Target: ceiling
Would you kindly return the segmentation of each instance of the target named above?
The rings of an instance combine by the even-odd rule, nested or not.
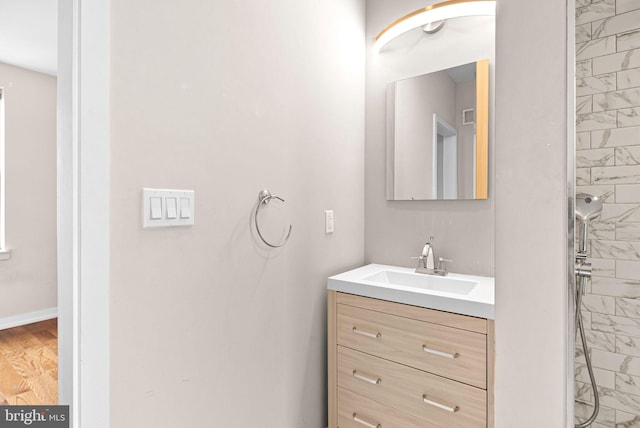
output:
[[[57,0],[0,0],[0,62],[9,64],[51,75],[57,75]]]

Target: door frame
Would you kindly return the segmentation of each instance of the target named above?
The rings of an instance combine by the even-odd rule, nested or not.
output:
[[[457,139],[458,130],[436,113],[433,113],[432,153],[433,167],[433,193],[434,199],[438,199],[438,176],[442,174],[442,180],[443,192],[442,199],[457,199]],[[450,168],[445,168],[445,162],[444,160],[441,168],[438,167],[438,135],[443,134],[443,158],[445,153],[448,161],[453,157],[455,161]],[[448,196],[453,187],[455,191],[455,197]],[[441,129],[449,135],[444,135],[444,133],[438,131]]]
[[[58,0],[58,161],[57,190],[58,194],[57,223],[58,247],[59,403],[71,405],[71,427],[109,428],[109,164],[109,1]]]

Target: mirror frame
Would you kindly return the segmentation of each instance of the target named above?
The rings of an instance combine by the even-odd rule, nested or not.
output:
[[[489,59],[476,61],[476,199],[488,199],[488,145],[489,105]]]
[[[483,200],[488,199],[488,157],[489,135],[489,58],[475,61],[476,67],[476,134],[475,177],[475,198],[462,200]],[[388,85],[386,101],[386,191],[386,199],[392,201],[419,200],[417,199],[395,199],[394,185],[395,143],[394,139],[395,129],[395,119],[394,115],[395,105],[395,81]],[[418,199],[426,201],[450,201],[459,199]],[[434,70],[434,72],[443,70]]]

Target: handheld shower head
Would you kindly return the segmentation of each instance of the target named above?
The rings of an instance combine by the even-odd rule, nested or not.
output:
[[[603,208],[603,202],[601,198],[587,193],[580,193],[575,195],[575,216],[580,222],[582,226],[582,238],[579,244],[579,248],[576,254],[575,265],[576,285],[575,294],[576,298],[575,303],[575,316],[576,328],[580,330],[580,336],[582,340],[583,351],[589,377],[594,398],[594,407],[593,412],[588,419],[580,423],[574,425],[578,428],[584,428],[590,426],[598,415],[600,407],[598,390],[593,370],[582,318],[581,313],[582,306],[581,303],[582,296],[585,295],[588,278],[590,278],[592,273],[592,265],[587,261],[588,233],[589,223],[595,219],[600,215]]]
[[[576,195],[576,216],[581,222],[585,223],[590,221],[598,217],[602,210],[603,205],[602,201],[598,196],[594,196],[590,194],[584,193],[580,193]]]
[[[600,197],[585,193],[580,193],[576,195],[575,211],[576,217],[582,224],[582,239],[580,244],[579,251],[583,256],[586,256],[587,250],[588,228],[589,222],[593,220],[599,216],[603,207],[603,203]]]

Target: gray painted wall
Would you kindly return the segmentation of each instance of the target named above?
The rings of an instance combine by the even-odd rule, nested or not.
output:
[[[462,110],[476,107],[476,81],[456,85],[456,127],[458,131],[458,182],[459,196],[463,198],[472,198],[475,191],[474,167],[475,161],[474,143],[475,135],[475,124],[463,124]]]
[[[48,309],[55,309],[57,304],[56,255],[56,81],[55,77],[0,63],[0,87],[4,87],[5,99],[6,209],[6,245],[12,252],[10,260],[0,261],[0,293],[11,298],[0,299],[0,318],[8,317]]]
[[[318,6],[282,1],[258,4],[241,1],[230,3],[190,2],[187,6],[163,1],[150,10],[141,1],[112,3],[112,156],[111,403],[113,426],[197,426],[201,410],[213,411],[220,426],[243,427],[267,422],[276,427],[324,427],[324,282],[326,275],[362,264],[363,258],[362,71],[363,2],[331,1]],[[488,274],[494,273],[493,239],[495,231],[497,302],[497,427],[561,426],[565,412],[566,352],[566,121],[566,15],[556,1],[509,0],[500,4],[498,17],[500,86],[497,94],[499,123],[494,157],[495,179],[488,202],[384,203],[384,86],[410,72],[396,55],[367,59],[366,260],[408,265],[406,257],[417,253],[428,233],[438,237],[441,254],[458,259],[453,268],[461,272]],[[139,191],[144,185],[196,188],[197,225],[191,230],[141,231]],[[286,213],[296,228],[290,245],[279,252],[266,252],[255,243],[249,224],[257,190],[267,186],[287,198]],[[367,1],[367,44],[388,21],[425,4],[407,2],[407,10],[398,10],[397,2]],[[336,235],[323,236],[321,210],[336,209]],[[514,216],[529,200],[521,190],[536,181],[530,195],[544,202],[525,216]],[[329,39],[323,21],[335,22],[336,36]],[[539,22],[545,21],[552,31],[539,32]],[[545,410],[528,419],[532,407]],[[537,275],[523,275],[532,266]],[[180,412],[156,412],[171,407]]]
[[[385,128],[386,88],[390,82],[490,57],[490,88],[494,88],[493,73],[494,44],[493,40],[494,22],[493,17],[481,17],[449,22],[437,35],[438,45],[434,45],[432,40],[420,34],[414,39],[415,31],[397,39],[379,53],[374,53],[371,48],[376,34],[392,21],[425,5],[423,1],[415,0],[396,2],[385,0],[367,0],[366,141],[366,220],[365,253],[367,262],[371,262],[413,267],[416,263],[409,257],[418,255],[429,236],[435,236],[435,255],[453,259],[449,269],[456,272],[492,276],[494,272],[494,159],[493,95],[490,96],[489,160],[489,199],[474,201],[387,201],[385,195],[385,159],[386,149]],[[460,43],[446,44],[452,38],[451,34],[462,34],[461,38],[452,37]],[[469,31],[457,31],[454,25],[464,25]],[[478,37],[475,31],[488,35],[485,39]]]
[[[572,95],[572,89],[567,87],[567,24],[566,3],[555,0],[510,0],[498,2],[497,18],[496,65],[495,236],[496,284],[495,320],[496,334],[496,428],[519,427],[528,428],[573,426],[567,424],[567,404],[573,400],[567,397],[569,372],[568,336],[568,206],[567,147],[572,147],[572,140],[568,140],[568,93]],[[540,31],[539,23],[545,21],[544,31]]]
[[[472,41],[455,43],[457,50],[449,47],[442,56],[424,54],[429,43],[421,35],[403,41],[390,50],[376,54],[368,50],[367,64],[366,193],[366,261],[411,266],[408,256],[417,255],[427,235],[436,235],[436,254],[454,259],[452,271],[496,276],[496,427],[562,427],[566,423],[568,366],[567,343],[567,228],[567,87],[566,6],[554,0],[531,2],[527,0],[499,1],[496,22],[496,61],[491,60],[491,94],[495,93],[496,109],[490,108],[490,117],[495,118],[495,136],[490,126],[490,184],[488,201],[426,202],[386,202],[384,196],[384,87],[388,82],[413,74],[419,74],[443,62],[454,61],[462,46],[468,47]],[[425,5],[420,2],[391,2],[383,0],[368,0],[367,5],[367,40],[370,44],[376,33],[394,19]],[[544,21],[546,31],[540,32],[539,23]]]
[[[147,1],[113,0],[111,10],[111,427],[172,427],[187,426],[314,428],[326,427],[326,277],[364,264],[364,0],[331,0],[322,2],[270,1],[158,1],[150,8]],[[144,186],[195,189],[195,225],[191,228],[141,230],[141,190]],[[264,231],[275,239],[289,222],[294,225],[290,242],[280,250],[270,250],[258,241],[251,223],[259,191],[265,187],[287,200],[284,204],[273,203],[265,210]],[[335,210],[335,234],[324,234],[324,209]]]
[[[455,127],[455,108],[456,99],[450,95],[456,93],[456,84],[445,70],[398,81],[395,86],[394,133],[394,199],[403,200],[434,198],[433,187],[433,116],[435,112],[448,123]]]

